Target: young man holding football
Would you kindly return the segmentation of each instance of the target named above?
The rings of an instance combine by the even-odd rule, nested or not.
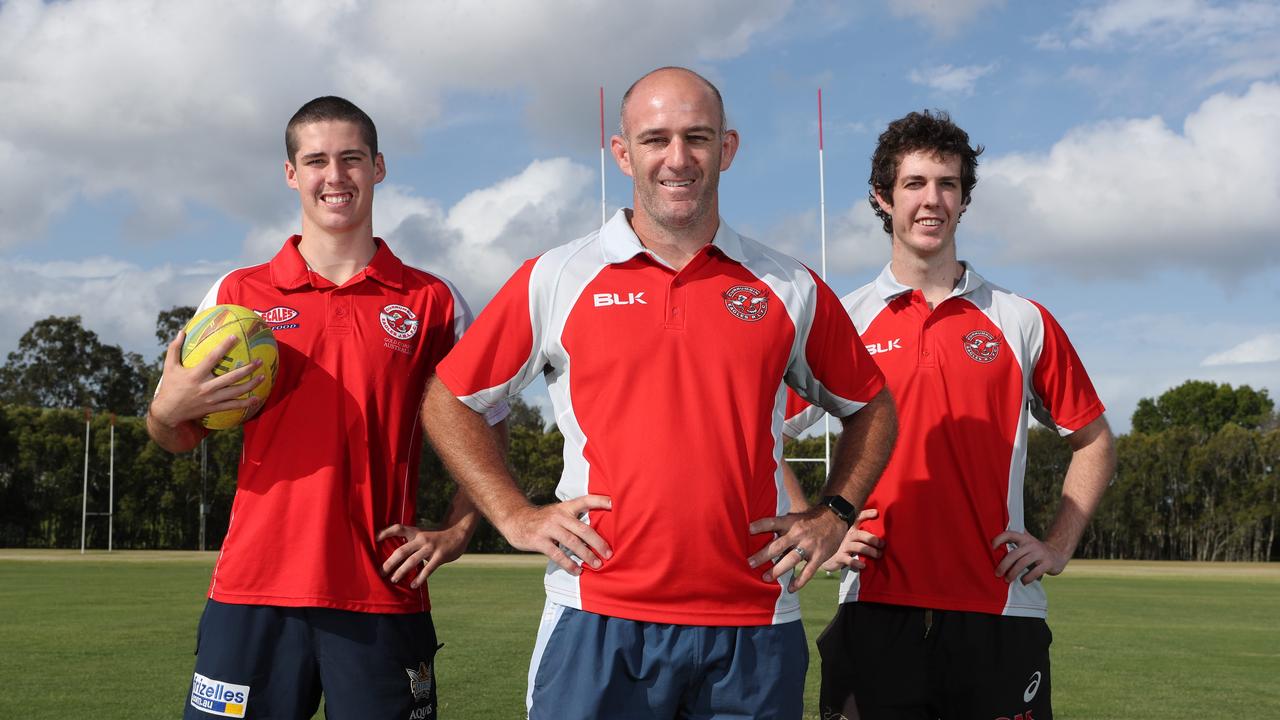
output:
[[[311,718],[323,693],[329,717],[433,718],[437,709],[433,662],[438,647],[425,582],[431,571],[463,553],[478,517],[467,497],[459,493],[438,529],[416,528],[416,500],[422,432],[418,409],[428,379],[470,321],[470,311],[454,287],[442,278],[403,264],[372,231],[372,194],[387,172],[372,120],[358,107],[339,97],[320,97],[301,107],[286,127],[285,181],[300,196],[302,227],[268,263],[232,271],[215,283],[200,307],[231,303],[254,309],[274,331],[280,353],[278,374],[266,403],[240,398],[245,388],[233,384],[262,371],[255,364],[212,378],[210,361],[189,370],[180,364],[181,333],[168,348],[164,375],[146,422],[155,442],[174,453],[193,449],[206,433],[199,420],[212,411],[241,407],[257,411],[244,425],[244,448],[230,524],[213,575],[198,635],[196,667],[185,716]],[[505,405],[488,414],[486,427],[500,446]]]

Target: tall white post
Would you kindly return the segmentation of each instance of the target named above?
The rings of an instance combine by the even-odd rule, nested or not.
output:
[[[824,146],[823,132],[822,92],[820,87],[818,93],[818,124],[819,146],[818,152],[819,168],[820,216],[821,277],[825,283],[827,276],[826,227],[825,202]],[[826,478],[830,476],[831,457],[830,414],[825,414],[824,419],[824,465]]]
[[[87,486],[88,480],[89,458],[90,424],[91,412],[87,407],[85,410],[85,444],[82,500],[82,522],[81,545],[81,553],[85,554],[86,534],[87,506]]]
[[[113,530],[114,508],[114,439],[115,417],[114,412],[111,416],[111,420],[109,440],[109,490],[108,527],[108,552],[113,551]]]
[[[606,192],[606,141],[604,119],[604,100],[603,87],[599,87],[599,109],[600,131],[600,168],[601,190],[601,222],[602,228],[607,221]]]

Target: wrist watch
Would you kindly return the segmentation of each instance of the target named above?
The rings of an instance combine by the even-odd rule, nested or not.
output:
[[[837,495],[829,495],[823,497],[818,504],[830,510],[838,517],[846,523],[846,525],[851,526],[855,518],[855,507],[847,500],[843,496]]]

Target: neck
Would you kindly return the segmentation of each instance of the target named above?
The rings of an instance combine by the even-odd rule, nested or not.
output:
[[[364,227],[351,232],[334,234],[307,227],[304,223],[302,238],[298,245],[299,252],[307,263],[310,269],[336,285],[342,285],[366,267],[376,253],[377,247],[369,228]]]
[[[898,282],[921,291],[931,309],[949,296],[964,275],[964,267],[956,258],[954,243],[934,255],[922,256],[913,252],[894,242],[891,264],[891,271]]]
[[[703,247],[712,242],[719,227],[718,208],[713,205],[704,216],[695,223],[686,228],[671,228],[658,224],[642,212],[632,211],[628,213],[628,219],[633,230],[643,245],[678,271],[684,268],[688,263]]]

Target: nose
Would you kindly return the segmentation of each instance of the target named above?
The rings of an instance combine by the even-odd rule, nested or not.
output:
[[[324,177],[326,182],[330,184],[336,184],[341,180],[343,173],[343,163],[339,160],[326,163]]]
[[[934,182],[927,183],[923,200],[926,207],[936,207],[942,204],[942,190],[939,184]]]
[[[676,136],[668,143],[665,162],[668,167],[674,170],[678,170],[686,167],[691,164],[691,152],[688,144],[682,137]]]

